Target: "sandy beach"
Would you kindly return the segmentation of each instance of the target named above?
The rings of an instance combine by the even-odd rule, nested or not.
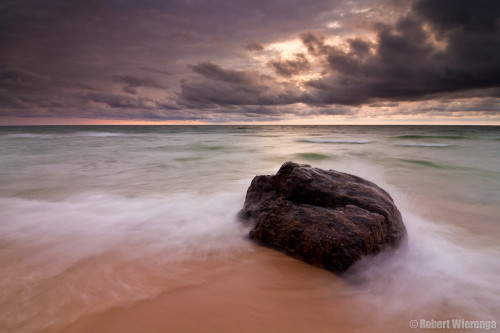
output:
[[[412,319],[411,312],[400,315],[383,314],[383,310],[363,301],[365,295],[349,292],[352,282],[326,271],[301,262],[273,250],[253,245],[250,251],[221,260],[185,263],[181,265],[180,270],[187,270],[186,274],[180,274],[177,279],[165,280],[165,291],[154,298],[82,317],[73,324],[51,332],[69,332],[73,333],[96,332],[202,332],[350,332],[411,332],[408,323]],[[418,316],[442,318],[467,314],[458,312],[443,304],[443,307],[429,308],[419,312]]]

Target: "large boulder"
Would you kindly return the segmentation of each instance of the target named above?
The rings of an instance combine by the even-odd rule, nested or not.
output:
[[[256,176],[248,189],[245,202],[240,216],[255,224],[250,233],[251,238],[263,244],[280,249],[293,256],[315,265],[337,272],[344,272],[358,260],[365,256],[375,255],[385,249],[395,248],[406,239],[406,231],[400,213],[389,194],[374,183],[353,175],[336,171],[313,168],[309,165],[301,165],[287,161],[274,176]]]

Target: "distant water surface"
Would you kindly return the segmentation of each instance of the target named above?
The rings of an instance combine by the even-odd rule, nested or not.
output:
[[[106,331],[101,324],[112,321],[111,311],[132,311],[117,317],[116,323],[131,318],[155,299],[155,309],[167,309],[184,299],[192,316],[178,320],[171,329],[196,328],[196,318],[206,318],[206,331],[246,331],[260,331],[264,327],[302,331],[301,314],[311,319],[310,329],[326,333],[332,324],[342,324],[343,331],[364,332],[369,327],[381,332],[406,332],[409,320],[462,318],[471,320],[500,320],[500,127],[464,126],[40,126],[36,127],[0,127],[0,332],[64,331],[92,325]],[[274,173],[288,160],[355,174],[375,182],[391,194],[402,213],[409,235],[409,248],[394,255],[360,263],[355,271],[340,278],[256,245],[246,238],[249,227],[235,219],[254,175]],[[207,319],[194,304],[203,297],[212,301],[205,309],[214,315]],[[152,317],[151,321],[167,318],[173,309]],[[224,316],[231,313],[239,319],[228,323]],[[269,309],[256,297],[265,295]],[[256,327],[255,318],[264,325]],[[277,310],[288,306],[289,312]]]

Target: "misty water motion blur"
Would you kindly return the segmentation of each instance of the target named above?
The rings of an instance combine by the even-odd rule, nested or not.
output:
[[[219,278],[218,272],[226,272],[236,256],[253,256],[256,246],[247,240],[248,226],[238,222],[236,218],[253,175],[274,173],[282,163],[289,160],[358,175],[374,182],[389,192],[401,211],[409,236],[409,251],[387,258],[383,255],[362,263],[363,269],[344,278],[351,282],[338,289],[334,274],[317,286],[331,291],[320,301],[310,299],[311,290],[299,290],[303,305],[312,308],[334,306],[337,300],[330,295],[349,297],[353,314],[368,306],[382,321],[377,324],[401,333],[409,327],[393,320],[431,319],[434,313],[473,320],[500,320],[500,244],[499,208],[500,204],[500,133],[496,127],[416,126],[48,126],[44,127],[0,127],[0,291],[0,330],[22,332],[61,330],[87,316],[154,298],[171,290],[170,283],[181,285],[203,285]],[[211,275],[202,274],[195,264],[221,260],[220,269]],[[312,277],[318,272],[305,264],[301,274]],[[277,300],[286,300],[288,290],[274,290]],[[361,312],[360,319],[371,326],[373,318]],[[276,320],[271,313],[263,319]]]

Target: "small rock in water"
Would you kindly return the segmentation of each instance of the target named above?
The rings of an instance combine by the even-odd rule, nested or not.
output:
[[[240,216],[256,224],[250,232],[251,238],[263,244],[283,250],[288,254],[312,264],[337,272],[344,272],[358,260],[365,256],[375,255],[383,250],[398,247],[406,238],[406,230],[400,213],[389,194],[374,183],[353,175],[336,171],[313,168],[309,165],[285,162],[275,176],[256,176],[248,189],[245,202]]]

